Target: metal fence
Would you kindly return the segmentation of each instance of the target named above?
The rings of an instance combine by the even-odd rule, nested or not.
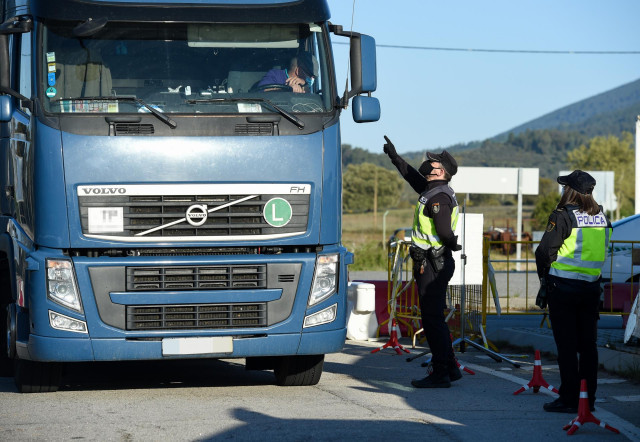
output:
[[[540,286],[535,263],[534,247],[539,241],[492,241],[485,239],[483,245],[483,297],[485,301],[484,314],[512,315],[523,314],[539,314],[546,316],[548,312],[535,306],[535,299]],[[600,314],[622,315],[625,323],[634,299],[638,292],[638,277],[640,261],[640,241],[621,241],[611,240],[607,260],[603,269],[604,282]],[[525,255],[520,259],[513,259],[510,255],[519,244]]]
[[[419,296],[413,276],[413,262],[409,254],[410,238],[404,235],[407,229],[397,229],[388,241],[388,310],[389,318],[379,325],[390,324],[394,318],[397,323],[405,326],[415,345],[416,335],[421,333]],[[465,336],[475,336],[484,338],[484,332],[483,297],[482,285],[464,285],[464,304],[462,285],[449,285],[447,293],[447,308],[445,312],[447,322],[452,333],[456,337],[461,335],[463,324]]]
[[[462,286],[450,285],[448,289],[446,318],[450,329],[455,336],[460,336],[462,325],[461,316],[464,316],[464,333],[483,338],[486,347],[485,331],[487,315],[505,315],[536,314],[541,315],[540,327],[544,325],[549,312],[536,306],[535,301],[540,285],[535,263],[534,247],[539,241],[492,241],[485,238],[483,242],[483,274],[482,285],[466,285],[462,303]],[[413,263],[409,254],[410,238],[406,236],[406,229],[397,229],[390,238],[388,244],[388,303],[389,323],[393,319],[407,327],[409,336],[414,336],[421,331],[419,297],[412,273]],[[622,315],[624,325],[638,290],[638,273],[634,271],[640,263],[640,241],[611,241],[609,275],[614,275],[616,256],[616,252],[629,254],[628,267],[629,281],[621,284],[604,284],[600,314]],[[512,258],[511,254],[519,246],[522,252],[520,260]]]

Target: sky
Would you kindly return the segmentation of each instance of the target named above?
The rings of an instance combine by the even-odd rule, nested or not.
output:
[[[634,81],[640,78],[640,0],[458,0],[454,1],[418,0],[355,0],[354,31],[374,36],[377,46],[377,90],[373,95],[381,101],[381,119],[374,123],[353,123],[350,107],[341,115],[342,143],[381,153],[385,133],[392,140],[399,153],[442,149],[457,143],[481,141],[563,107]],[[639,53],[628,55],[555,54],[425,50],[380,47],[380,45],[537,51],[634,51]],[[346,31],[351,28],[353,0],[328,0],[332,23],[342,25]],[[336,44],[334,50],[338,83],[343,89],[347,75],[348,45]],[[346,42],[347,38],[332,36],[333,42]]]

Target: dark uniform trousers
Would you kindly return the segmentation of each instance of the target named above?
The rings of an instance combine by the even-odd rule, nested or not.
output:
[[[560,399],[565,403],[572,406],[578,406],[581,379],[586,379],[590,406],[594,405],[597,386],[598,356],[597,347],[597,322],[599,318],[598,310],[600,297],[600,286],[598,282],[588,282],[550,276],[548,278],[549,288],[548,299],[549,313],[558,353],[558,362],[561,376]]]
[[[455,269],[455,263],[451,251],[447,250],[444,255],[445,259],[443,269],[436,274],[430,262],[425,263],[424,271],[421,275],[419,270],[414,270],[414,276],[418,289],[421,312],[422,324],[427,341],[432,354],[432,361],[434,365],[445,365],[449,363],[455,363],[449,328],[445,321],[444,311],[446,307],[446,295],[448,283],[452,277]]]

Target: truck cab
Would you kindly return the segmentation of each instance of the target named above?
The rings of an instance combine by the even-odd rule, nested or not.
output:
[[[248,368],[273,369],[279,385],[307,385],[319,382],[324,354],[341,350],[346,334],[347,267],[353,257],[341,243],[341,149],[339,116],[350,102],[356,122],[376,121],[381,113],[378,101],[370,95],[376,89],[375,40],[332,24],[325,0],[212,0],[208,1],[0,0],[0,155],[3,170],[0,200],[0,328],[0,370],[13,373],[20,392],[56,391],[64,362],[201,358],[246,358]],[[351,86],[344,94],[338,90],[330,34],[348,38],[350,44]]]

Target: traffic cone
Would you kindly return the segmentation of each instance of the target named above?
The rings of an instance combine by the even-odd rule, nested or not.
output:
[[[475,375],[475,372],[461,364],[459,360],[455,357],[455,347],[454,349],[454,358],[456,362],[457,367],[470,374],[471,375]],[[452,348],[453,346],[453,336],[454,335],[450,334],[450,339],[452,343]]]
[[[455,347],[454,350],[454,359],[458,368],[470,374],[471,375],[475,375],[475,372],[461,364],[459,360],[455,356]],[[431,367],[431,362],[432,358],[429,358],[429,359],[421,364],[422,367]],[[451,333],[450,335],[450,339],[452,342],[452,348],[453,346],[453,337]]]
[[[468,373],[471,375],[475,375],[475,372],[461,364],[457,358],[456,359],[456,363],[458,367],[459,368]]]
[[[390,337],[389,341],[379,348],[371,351],[372,354],[388,347],[393,347],[398,355],[402,355],[402,351],[405,351],[406,353],[410,353],[410,351],[404,348],[398,341],[397,332],[398,326],[395,318],[392,319],[390,330]]]
[[[541,363],[540,354],[539,350],[535,350],[535,356],[534,367],[532,380],[528,383],[512,394],[516,395],[532,387],[534,393],[538,393],[541,386],[559,395],[559,391],[554,387],[548,384],[544,379],[542,375],[542,370]]]
[[[581,384],[578,408],[578,416],[575,418],[568,424],[563,427],[563,430],[568,430],[566,435],[571,435],[577,431],[581,425],[591,422],[599,426],[618,434],[620,433],[618,429],[614,428],[594,417],[590,410],[588,399],[588,396],[586,379],[582,379]]]

